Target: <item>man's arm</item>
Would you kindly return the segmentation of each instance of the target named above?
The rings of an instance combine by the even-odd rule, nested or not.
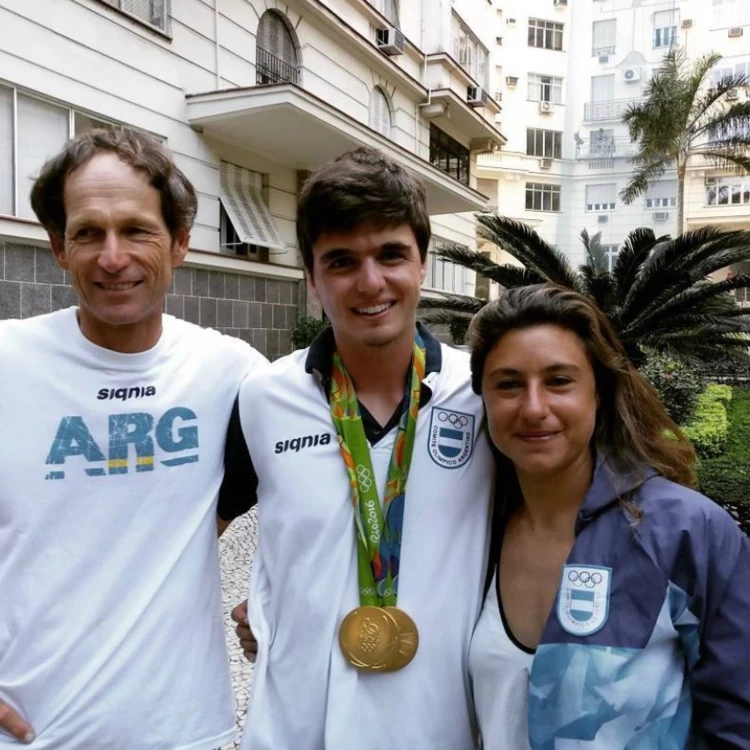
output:
[[[35,738],[35,734],[31,726],[14,710],[7,704],[0,700],[0,730],[3,730],[15,738],[26,744],[31,744]]]
[[[217,511],[217,532],[220,537],[233,519],[247,512],[257,501],[258,478],[253,465],[242,430],[239,409],[239,397],[234,403],[227,430],[224,455],[224,476],[219,492]]]

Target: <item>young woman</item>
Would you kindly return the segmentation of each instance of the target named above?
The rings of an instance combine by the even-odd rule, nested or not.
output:
[[[473,638],[469,664],[484,750],[587,748],[614,749],[750,748],[750,543],[726,512],[693,490],[695,457],[692,447],[666,413],[655,393],[633,367],[605,317],[584,297],[551,284],[509,290],[475,316],[470,335],[473,387],[484,398],[490,435],[497,450],[502,501],[496,512],[491,576],[485,604]]]

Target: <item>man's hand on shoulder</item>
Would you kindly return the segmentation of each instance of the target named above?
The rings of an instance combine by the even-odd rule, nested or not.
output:
[[[234,622],[238,623],[235,631],[238,637],[244,655],[247,660],[254,663],[257,656],[258,645],[253,634],[248,622],[247,601],[246,600],[234,608],[231,613],[231,617]]]
[[[22,742],[30,745],[36,737],[31,726],[14,710],[4,702],[0,700],[0,730],[3,730]]]

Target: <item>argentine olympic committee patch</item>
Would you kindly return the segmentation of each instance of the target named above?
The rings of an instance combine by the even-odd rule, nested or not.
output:
[[[432,410],[428,442],[428,450],[433,460],[442,467],[451,469],[458,468],[467,463],[473,453],[474,441],[475,417],[473,415],[433,406]]]
[[[571,635],[584,636],[594,634],[603,627],[608,617],[612,568],[596,566],[564,565],[557,607],[557,617],[563,629]]]

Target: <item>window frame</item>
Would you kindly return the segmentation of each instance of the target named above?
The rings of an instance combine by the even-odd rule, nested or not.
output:
[[[526,155],[543,158],[562,159],[562,140],[563,132],[551,129],[537,128],[532,128],[526,127],[526,138],[527,142]],[[548,145],[548,136],[551,136],[551,143]],[[531,140],[533,137],[533,146]]]
[[[470,185],[471,164],[470,149],[439,128],[434,123],[430,123],[430,135],[429,156],[430,164],[446,174],[447,174],[466,186]],[[456,168],[452,169],[453,160],[456,160]]]
[[[528,73],[527,82],[527,100],[538,102],[544,101],[559,105],[563,105],[562,96],[563,84],[564,80],[562,77],[552,76],[544,74],[532,73]],[[535,98],[536,94],[532,92],[532,87],[539,87],[539,98]],[[558,96],[555,100],[555,92]]]
[[[554,51],[563,51],[563,46],[564,24],[562,23],[536,18],[528,18],[527,44],[529,47]]]
[[[97,0],[102,4],[129,19],[134,21],[143,27],[162,36],[171,41],[172,37],[171,25],[172,19],[172,13],[171,0],[162,0],[165,7],[164,15],[165,19],[164,29],[127,9],[122,7],[123,0]],[[152,4],[155,0],[148,0]],[[151,15],[153,16],[153,10]]]
[[[550,212],[559,213],[561,210],[561,186],[550,183],[525,182],[525,210],[530,211]],[[549,207],[545,207],[548,198]],[[535,202],[539,204],[539,207],[534,206]]]

